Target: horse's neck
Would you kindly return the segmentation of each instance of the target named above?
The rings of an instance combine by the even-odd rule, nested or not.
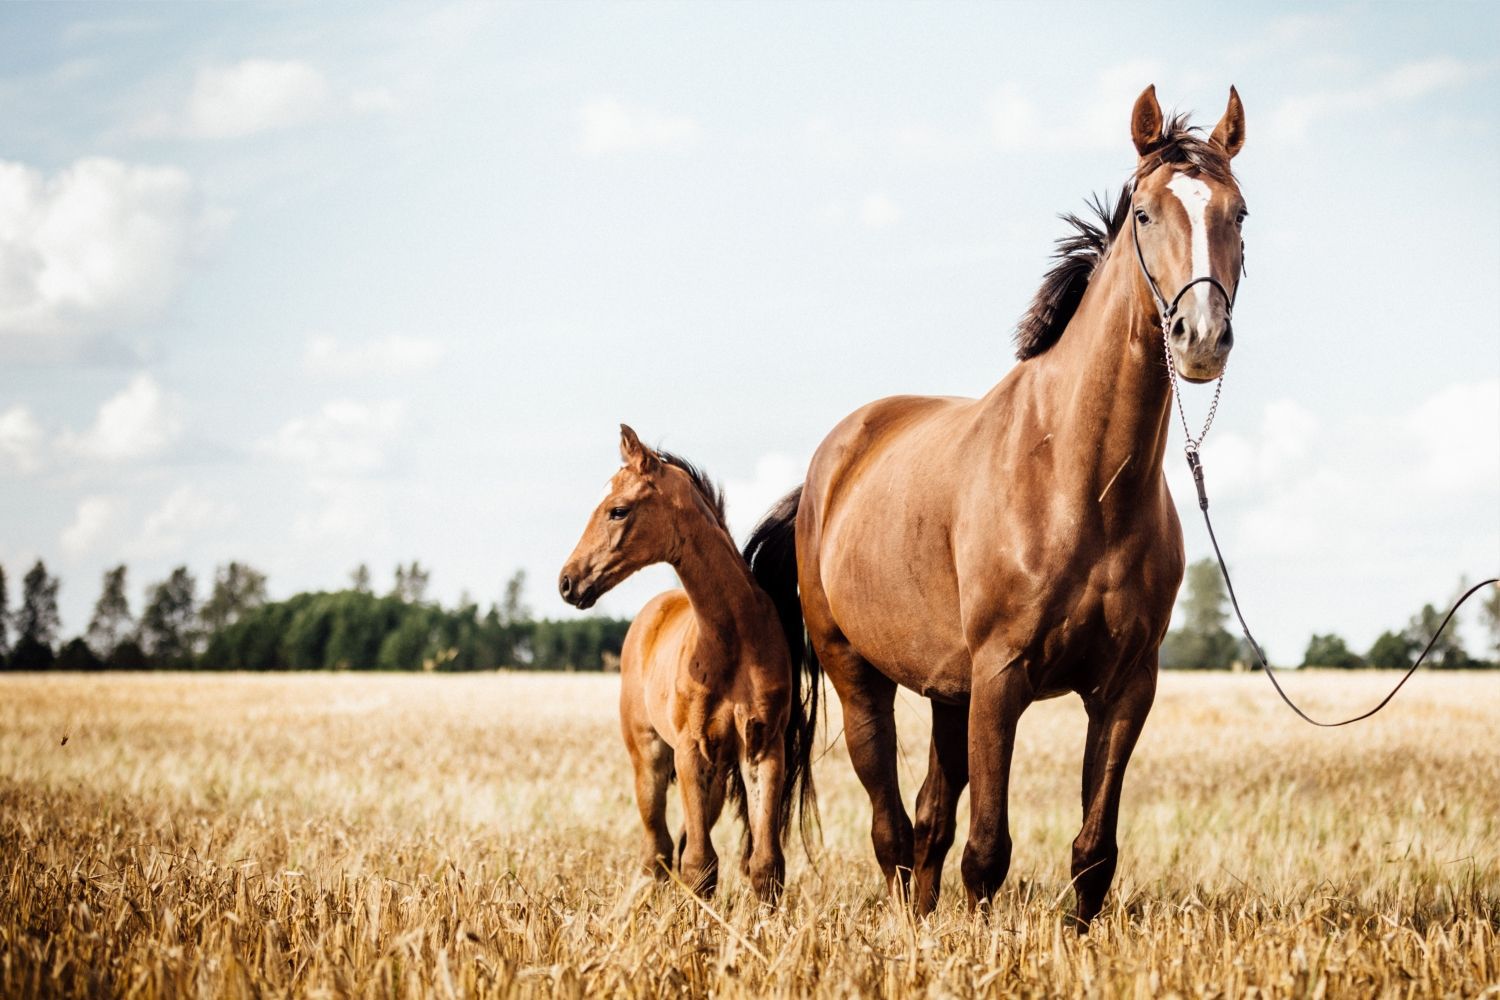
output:
[[[683,527],[683,542],[678,560],[673,564],[700,624],[700,641],[741,643],[749,633],[747,620],[756,610],[755,584],[748,567],[727,533],[717,525],[695,519],[692,523]]]
[[[1154,488],[1159,480],[1169,426],[1171,398],[1155,311],[1136,270],[1129,246],[1121,242],[1098,269],[1073,319],[1055,346],[1037,359],[1039,377],[1047,381],[1048,425],[1056,452],[1089,457],[1084,463],[1074,466],[1081,488],[1100,492],[1100,502],[1112,492]]]

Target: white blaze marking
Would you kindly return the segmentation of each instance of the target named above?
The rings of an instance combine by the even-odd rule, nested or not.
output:
[[[1206,210],[1212,196],[1211,188],[1202,180],[1178,172],[1166,186],[1176,196],[1183,206],[1189,220],[1191,229],[1191,253],[1192,269],[1189,280],[1210,275],[1207,225],[1205,220]],[[1207,312],[1209,287],[1206,283],[1193,286],[1193,290],[1200,310],[1198,332],[1200,336],[1206,333]]]

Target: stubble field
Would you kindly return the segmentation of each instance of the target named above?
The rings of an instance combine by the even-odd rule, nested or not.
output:
[[[771,995],[888,996],[1500,996],[1500,676],[1425,674],[1375,720],[1343,730],[1313,731],[1278,704],[1263,677],[1166,674],[1126,783],[1120,839],[1124,853],[1109,906],[1086,939],[1069,928],[1068,846],[1076,832],[1083,714],[1075,699],[1040,703],[1023,718],[1014,774],[1012,875],[987,919],[966,912],[953,851],[938,913],[917,923],[887,904],[867,837],[869,810],[837,739],[815,766],[825,831],[815,864],[791,848],[787,897],[776,912],[759,908],[731,863],[711,904],[637,875],[638,822],[615,720],[616,678],[604,675],[0,676],[0,995],[203,996]],[[1293,693],[1332,713],[1365,706],[1391,677],[1327,673],[1289,679]],[[909,694],[899,702],[908,804],[926,767],[925,705]],[[726,861],[737,852],[738,833],[722,822],[715,838]],[[840,733],[835,699],[823,740]]]

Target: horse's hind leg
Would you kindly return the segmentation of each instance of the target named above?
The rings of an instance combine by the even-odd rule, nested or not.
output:
[[[857,654],[845,640],[818,644],[818,654],[828,676],[832,679],[842,706],[845,741],[852,764],[872,803],[871,836],[877,860],[893,894],[904,901],[909,898],[911,869],[913,862],[913,827],[901,801],[897,768],[898,747],[894,717],[895,683]]]
[[[644,829],[643,859],[645,870],[659,879],[666,879],[673,863],[673,845],[666,818],[666,801],[673,763],[672,750],[668,744],[653,732],[630,741],[629,747],[634,773],[636,797]]]
[[[939,896],[943,864],[954,839],[958,798],[968,781],[968,704],[952,705],[933,701],[932,706],[932,737],[928,772],[917,798],[916,809],[913,904],[918,915],[930,913],[936,906]]]
[[[1122,687],[1110,701],[1086,701],[1088,723],[1082,785],[1083,825],[1072,846],[1072,876],[1077,898],[1078,933],[1086,933],[1091,920],[1098,914],[1113,878],[1118,858],[1116,834],[1120,796],[1128,761],[1153,702],[1156,684],[1155,670],[1144,665],[1130,674]]]

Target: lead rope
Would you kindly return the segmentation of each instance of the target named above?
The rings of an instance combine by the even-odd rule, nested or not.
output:
[[[1474,594],[1486,586],[1500,583],[1500,579],[1493,578],[1482,581],[1469,588],[1452,606],[1418,657],[1388,694],[1376,706],[1361,714],[1336,722],[1320,721],[1311,717],[1292,701],[1283,689],[1260,646],[1251,633],[1238,603],[1228,569],[1218,543],[1210,517],[1200,447],[1214,419],[1220,398],[1223,375],[1218,380],[1208,414],[1200,434],[1195,438],[1191,433],[1185,412],[1168,341],[1169,320],[1163,320],[1163,338],[1166,367],[1186,439],[1185,453],[1195,484],[1199,505],[1232,606],[1246,640],[1276,691],[1289,708],[1306,722],[1318,727],[1331,728],[1343,726],[1369,718],[1384,708],[1424,662],[1460,606]]]

